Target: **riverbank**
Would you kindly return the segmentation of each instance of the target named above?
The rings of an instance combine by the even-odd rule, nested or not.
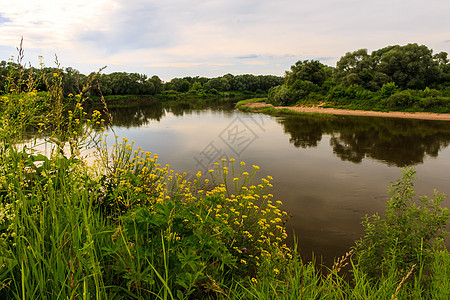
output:
[[[450,121],[450,114],[446,114],[423,112],[409,112],[389,111],[389,112],[342,109],[330,108],[319,106],[314,106],[310,107],[304,106],[297,106],[291,107],[275,106],[262,102],[250,102],[238,104],[236,107],[246,111],[259,112],[266,112],[271,114],[275,113],[286,113],[286,111],[290,111],[294,113],[314,113],[325,114],[340,115],[363,116],[379,117],[402,118],[430,120]],[[243,106],[246,109],[242,109]]]

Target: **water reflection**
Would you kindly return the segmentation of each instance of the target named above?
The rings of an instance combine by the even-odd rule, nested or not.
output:
[[[450,122],[439,121],[417,120],[388,118],[337,116],[303,115],[305,116],[288,116],[276,119],[283,126],[285,132],[290,134],[290,141],[294,146],[303,148],[316,147],[324,134],[331,135],[330,144],[334,154],[342,160],[360,164],[363,159],[369,157],[383,162],[389,165],[401,167],[423,163],[425,156],[436,157],[440,151],[450,144]]]
[[[156,121],[158,122],[169,112],[175,116],[189,115],[195,112],[206,110],[220,110],[231,111],[234,107],[234,103],[225,101],[219,103],[209,100],[188,100],[184,101],[163,102],[157,101],[149,102],[144,105],[141,102],[123,107],[115,107],[108,109],[112,117],[113,121],[112,125],[126,128],[139,127],[147,125],[152,121]]]
[[[258,137],[238,156],[229,156],[261,167],[261,176],[270,175],[275,178],[273,193],[275,198],[283,201],[283,209],[293,216],[287,224],[289,235],[294,231],[297,235],[302,256],[307,259],[311,257],[311,252],[320,257],[325,265],[331,266],[335,257],[343,255],[362,234],[361,219],[364,215],[383,212],[388,197],[386,190],[391,182],[400,177],[399,166],[416,164],[418,181],[415,189],[418,195],[430,194],[433,189],[449,194],[449,190],[450,140],[450,122],[361,117],[310,115],[273,118],[269,116],[248,114],[234,110],[232,104],[178,102],[170,104],[153,103],[144,107],[109,109],[114,117],[115,133],[122,137],[127,137],[143,148],[160,155],[160,162],[169,163],[175,171],[196,174],[200,167],[195,159],[212,141],[219,150],[232,151],[220,138],[220,134],[237,118],[253,128]],[[263,128],[256,127],[254,121],[261,116]],[[448,198],[444,205],[449,206]]]
[[[154,102],[144,105],[135,105],[131,106],[123,107],[110,108],[109,111],[112,117],[113,122],[112,126],[126,127],[124,128],[138,127],[146,125],[152,120],[160,121],[162,117],[164,117],[166,113],[163,105],[159,102]]]

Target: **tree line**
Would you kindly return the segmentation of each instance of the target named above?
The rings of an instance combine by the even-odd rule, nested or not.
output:
[[[100,74],[92,73],[88,75],[82,74],[78,70],[68,67],[64,69],[45,67],[38,69],[32,67],[21,70],[17,70],[24,67],[12,61],[0,61],[0,93],[5,93],[6,81],[9,74],[13,74],[17,77],[20,73],[25,78],[31,75],[39,81],[37,85],[39,91],[48,91],[47,84],[55,73],[62,77],[64,89],[66,95],[79,93],[92,77],[96,76],[97,84],[92,85],[87,92],[91,95],[136,95],[149,95],[181,93],[189,92],[195,94],[217,94],[221,92],[240,92],[267,93],[270,88],[283,84],[284,80],[282,76],[266,75],[252,75],[250,74],[238,75],[227,74],[223,76],[214,78],[198,77],[200,76],[192,77],[174,78],[167,82],[163,82],[158,76],[147,77],[147,75],[135,73],[117,72],[106,74]]]
[[[285,106],[300,104],[312,104],[323,103],[334,106],[351,106],[368,109],[401,109],[410,108],[424,110],[443,109],[444,112],[450,111],[450,65],[448,55],[445,51],[435,54],[427,46],[415,44],[397,45],[385,47],[370,53],[366,48],[347,53],[339,59],[335,67],[327,66],[316,60],[308,60],[298,61],[286,72],[284,77],[271,75],[237,75],[227,74],[216,78],[192,77],[174,78],[164,83],[157,75],[150,77],[144,74],[120,72],[107,74],[93,73],[85,75],[70,67],[64,69],[45,67],[39,69],[25,68],[17,72],[21,65],[10,61],[0,61],[0,93],[6,92],[8,74],[26,77],[31,75],[39,81],[37,85],[39,91],[48,91],[47,84],[55,73],[62,77],[62,81],[66,95],[79,93],[94,76],[98,83],[91,86],[87,91],[88,95],[161,95],[168,98],[173,98],[180,94],[187,93],[197,96],[216,95],[220,93],[235,92],[267,94],[269,103]]]
[[[447,52],[442,52],[435,54],[427,46],[415,44],[409,44],[404,46],[390,46],[368,53],[367,49],[362,49],[347,53],[339,59],[335,67],[329,67],[315,60],[298,61],[285,74],[283,84],[273,88],[269,91],[268,102],[277,105],[311,104],[323,102],[332,105],[354,105],[372,109],[393,108],[403,108],[430,109],[438,107],[450,107],[450,65]]]

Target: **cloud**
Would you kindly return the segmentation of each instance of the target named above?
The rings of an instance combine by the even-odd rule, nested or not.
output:
[[[212,76],[230,72],[245,73],[272,71],[280,75],[298,60],[317,58],[326,64],[333,65],[346,52],[366,48],[370,51],[394,44],[403,44],[414,42],[426,45],[438,52],[443,51],[450,52],[448,36],[450,1],[396,0],[363,1],[357,0],[327,0],[317,1],[295,0],[276,1],[266,0],[211,0],[207,1],[187,0],[150,1],[146,0],[47,0],[43,1],[27,0],[2,0],[2,11],[0,15],[0,47],[0,55],[6,49],[15,48],[23,35],[26,53],[43,54],[51,57],[56,52],[66,65],[83,68],[83,72],[87,73],[107,64],[111,69],[136,72],[165,72],[165,77],[180,72],[199,72],[193,76],[206,74]]]
[[[203,66],[230,66],[233,64],[229,63],[224,63],[204,62],[175,62],[171,63],[164,63],[148,64],[144,66],[149,67],[166,67],[185,68],[189,68]]]
[[[264,61],[245,61],[247,62],[243,62],[245,63],[243,64],[256,66],[258,65],[262,66],[263,65],[267,65],[268,63]]]
[[[11,22],[11,20],[2,16],[2,14],[0,14],[0,24],[4,23]]]
[[[105,49],[108,54],[114,54],[129,50],[144,49],[149,49],[167,47],[173,44],[176,37],[173,33],[172,25],[166,17],[161,8],[153,4],[143,1],[134,1],[131,6],[129,1],[118,2],[104,17],[107,25],[106,28],[99,27],[90,28],[77,33],[76,38],[82,42],[89,42],[95,47],[101,49]]]
[[[241,59],[249,59],[258,58],[258,55],[254,54],[251,54],[247,55],[237,56],[234,58]]]

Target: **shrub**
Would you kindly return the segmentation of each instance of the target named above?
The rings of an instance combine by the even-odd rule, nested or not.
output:
[[[289,106],[295,104],[298,100],[297,95],[296,97],[295,91],[290,90],[286,85],[282,85],[270,89],[269,91],[268,98],[267,102],[276,106]]]
[[[399,91],[400,89],[394,82],[390,82],[388,83],[384,83],[379,92],[382,98],[388,98],[392,95]]]
[[[403,169],[403,178],[392,184],[390,190],[391,198],[387,204],[386,215],[383,219],[377,214],[366,218],[362,223],[365,229],[365,234],[356,244],[358,267],[372,277],[380,272],[385,273],[392,269],[409,270],[414,263],[421,267],[427,267],[426,262],[430,261],[434,252],[438,247],[443,245],[443,240],[447,233],[445,229],[446,223],[450,214],[448,209],[440,206],[445,197],[435,192],[433,198],[423,197],[419,198],[419,205],[414,200],[413,182],[415,171],[411,168]]]
[[[398,92],[391,95],[385,102],[388,107],[393,107],[404,108],[412,106],[414,102],[413,96],[409,90],[403,90],[405,91]]]

